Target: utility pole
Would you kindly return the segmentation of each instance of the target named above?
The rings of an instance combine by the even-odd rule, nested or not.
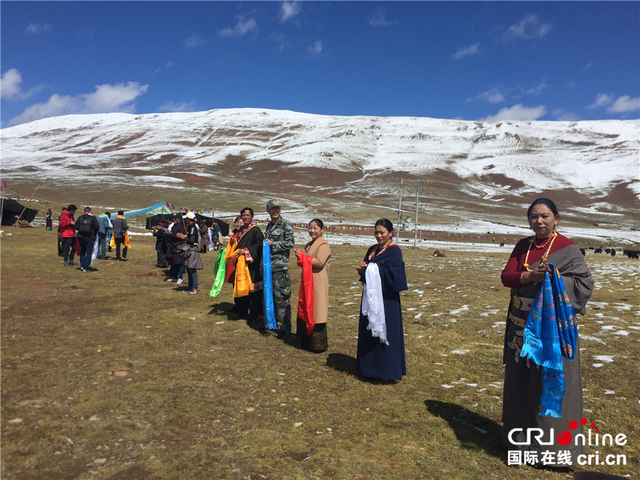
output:
[[[416,204],[415,221],[414,242],[414,247],[417,247],[418,223],[418,217],[419,195],[419,185],[422,181],[423,184],[425,182],[421,180],[417,180],[416,183]]]
[[[403,183],[403,179],[401,179],[400,194],[399,205],[398,212],[397,229],[398,227],[399,229],[402,216],[402,203],[403,189],[404,185]]]

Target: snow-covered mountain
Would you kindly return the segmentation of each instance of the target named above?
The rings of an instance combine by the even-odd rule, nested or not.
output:
[[[45,119],[0,130],[3,179],[18,184],[45,182],[55,185],[105,185],[133,186],[172,191],[179,189],[248,189],[309,203],[312,196],[396,206],[401,177],[415,193],[415,179],[423,180],[421,203],[479,211],[498,202],[519,209],[541,193],[561,200],[562,204],[584,213],[604,211],[624,216],[625,221],[637,219],[640,194],[640,120],[563,122],[515,121],[489,122],[407,117],[338,117],[259,109],[228,109],[203,112],[136,115],[125,114],[75,115]],[[168,199],[168,193],[157,193],[154,198]]]

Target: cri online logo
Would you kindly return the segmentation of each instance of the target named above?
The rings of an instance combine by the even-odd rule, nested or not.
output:
[[[617,434],[614,441],[614,436],[610,434],[604,434],[600,439],[599,430],[594,422],[589,424],[587,418],[580,418],[579,424],[590,427],[587,435],[579,433],[570,433],[578,429],[578,421],[573,420],[568,422],[567,426],[568,430],[563,430],[559,432],[556,438],[559,444],[563,446],[567,446],[573,443],[576,445],[605,446],[607,440],[612,447],[615,441],[615,445],[622,446],[626,444],[627,438],[625,434]],[[531,445],[534,438],[541,445],[549,446],[554,444],[554,429],[550,427],[548,440],[544,439],[545,433],[542,428],[528,428],[526,432],[526,440],[520,441],[512,438],[525,430],[521,428],[515,428],[509,431],[508,439],[512,445]]]
[[[557,435],[558,441],[561,445],[566,446],[570,444],[573,440],[573,436],[571,432],[564,430]],[[568,422],[568,428],[571,430],[576,430],[578,427],[578,422],[574,420]],[[588,422],[586,418],[580,418],[580,425],[587,425]],[[595,423],[591,423],[590,427],[595,429],[595,433],[599,433],[599,429],[594,428],[596,427]]]

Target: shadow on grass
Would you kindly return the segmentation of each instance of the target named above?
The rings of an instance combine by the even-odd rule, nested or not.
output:
[[[234,307],[234,304],[229,302],[222,302],[222,303],[211,305],[211,309],[209,313],[211,315],[222,315],[227,316],[228,320],[234,319],[237,315],[230,310]]]
[[[349,374],[354,376],[360,378],[356,373],[356,358],[345,354],[337,353],[330,353],[327,358],[327,366],[336,370],[340,372]]]
[[[507,461],[506,450],[502,443],[502,426],[493,420],[468,410],[460,405],[434,400],[426,400],[424,403],[430,413],[447,421],[464,449],[482,450],[487,454],[500,459],[505,463]]]

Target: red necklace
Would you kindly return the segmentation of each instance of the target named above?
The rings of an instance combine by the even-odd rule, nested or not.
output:
[[[537,249],[544,249],[548,244],[548,249],[543,255],[542,260],[541,258],[541,263],[546,263],[546,261],[554,241],[558,234],[556,230],[540,245],[535,244],[535,237],[529,240],[529,248],[528,248],[523,266],[530,272],[528,261],[529,254],[533,245]]]
[[[535,237],[530,240],[530,244],[534,244],[533,245],[534,248],[540,250],[546,248],[549,243],[554,239],[557,234],[555,230],[550,236],[539,245],[537,243],[537,238]]]
[[[388,247],[394,245],[395,245],[393,241],[394,240],[390,240],[381,250],[376,249],[368,256],[368,260],[370,261],[376,256],[380,255],[385,252]]]

